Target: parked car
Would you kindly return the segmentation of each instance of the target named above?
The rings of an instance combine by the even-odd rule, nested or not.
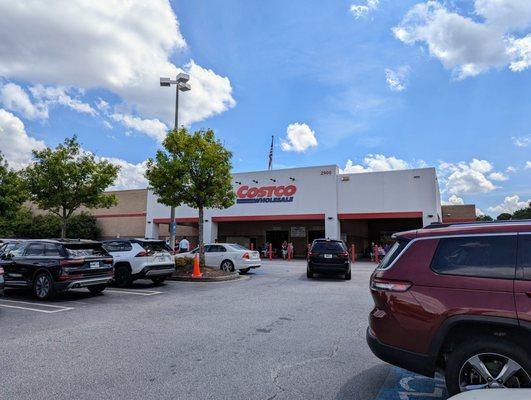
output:
[[[86,287],[93,294],[101,293],[112,279],[113,271],[111,257],[103,248],[100,242],[84,240],[27,240],[19,244],[1,256],[0,265],[4,270],[5,287],[22,287],[31,288],[35,296],[39,299],[50,299],[58,292],[74,288]]]
[[[228,272],[232,272],[237,270],[241,273],[246,274],[252,269],[261,267],[261,261],[259,251],[253,251],[239,244],[231,243],[215,243],[204,245],[205,257],[205,265],[212,268],[218,268]],[[180,253],[175,256],[178,258],[194,258],[200,249],[197,247],[189,252]]]
[[[367,341],[374,354],[385,361],[430,377],[439,369],[443,370],[449,395],[480,388],[531,388],[531,220],[486,223],[452,224],[435,224],[416,231],[409,231],[396,235],[396,243],[371,276],[370,287],[375,306],[370,314]]]
[[[114,261],[114,281],[117,286],[122,287],[130,287],[135,279],[149,279],[156,284],[160,284],[173,274],[175,267],[174,258],[165,242],[161,240],[139,239],[116,239],[102,242],[104,247],[112,256]]]
[[[344,275],[346,281],[351,279],[351,267],[350,256],[344,242],[340,240],[320,239],[315,239],[312,244],[308,254],[307,265],[307,278],[313,278],[315,273],[324,274],[339,274]]]
[[[4,285],[5,287],[4,278],[4,271],[3,267],[0,266],[0,297],[4,295]]]

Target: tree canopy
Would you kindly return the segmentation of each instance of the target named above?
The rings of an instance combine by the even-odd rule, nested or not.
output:
[[[20,174],[10,169],[2,154],[0,152],[0,219],[9,218],[17,212],[23,203],[27,200],[29,195],[27,191],[23,180],[20,176]]]
[[[110,207],[116,204],[116,199],[114,195],[104,194],[105,190],[112,185],[120,168],[104,160],[97,160],[93,154],[82,150],[75,136],[72,138],[68,138],[54,149],[49,148],[33,151],[34,162],[24,170],[24,174],[30,194],[30,198],[39,208],[49,211],[61,218],[61,237],[66,237],[67,221],[81,205],[91,208]]]

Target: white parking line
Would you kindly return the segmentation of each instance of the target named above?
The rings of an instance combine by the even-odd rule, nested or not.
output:
[[[121,293],[137,295],[144,296],[150,296],[164,293],[159,291],[137,290],[126,290],[110,289],[106,289],[105,292]]]
[[[4,299],[0,299],[0,307],[18,309],[30,311],[40,312],[42,313],[51,314],[74,309],[73,307],[67,307],[38,303],[22,301],[8,300]],[[21,306],[12,304],[5,304],[5,302],[19,304],[24,304],[36,306],[46,308],[51,308],[54,310],[39,309],[25,306]]]

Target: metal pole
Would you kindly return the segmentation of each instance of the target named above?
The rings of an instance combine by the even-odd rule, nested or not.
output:
[[[170,214],[170,247],[175,251],[176,234],[175,211],[175,207],[171,205]],[[179,93],[180,85],[177,81],[176,88],[176,92],[175,115],[175,119],[174,130],[178,130],[178,117],[179,97]]]

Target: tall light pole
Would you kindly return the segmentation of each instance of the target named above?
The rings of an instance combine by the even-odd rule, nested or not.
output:
[[[178,117],[179,95],[179,91],[188,91],[192,88],[188,82],[190,78],[188,74],[183,73],[179,73],[174,81],[170,78],[160,78],[160,86],[169,87],[173,84],[177,85],[176,86],[176,94],[175,113],[175,117],[174,130],[178,130]],[[171,205],[170,218],[170,245],[172,249],[175,249],[176,223],[175,220],[175,207]]]

